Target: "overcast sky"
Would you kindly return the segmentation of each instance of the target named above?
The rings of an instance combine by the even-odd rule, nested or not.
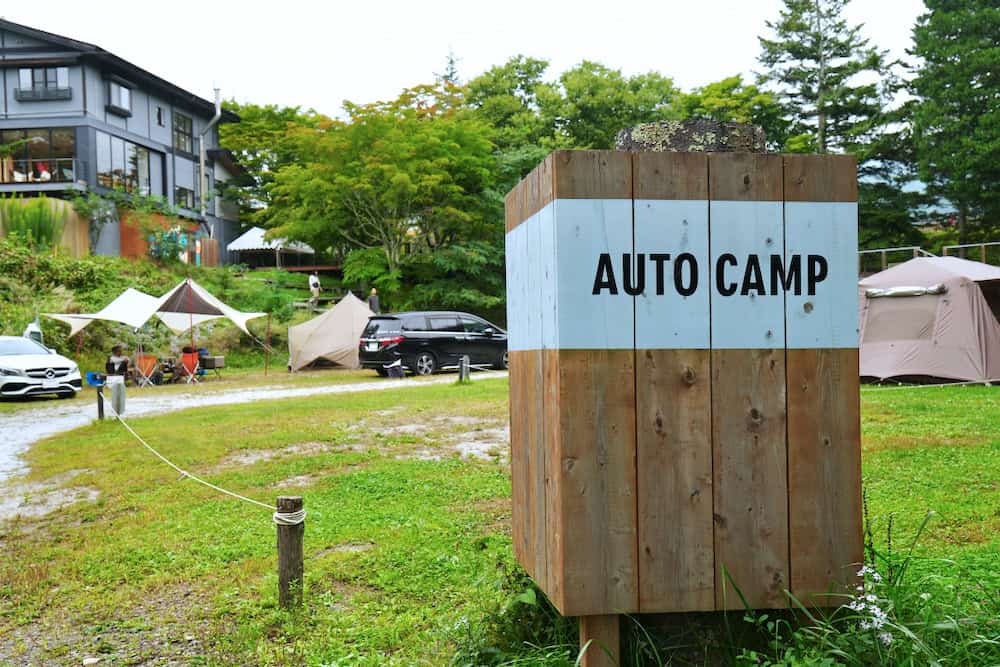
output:
[[[519,53],[551,61],[550,78],[586,58],[631,74],[655,70],[672,77],[684,89],[755,69],[759,50],[756,36],[766,30],[765,21],[777,18],[781,0],[730,0],[588,1],[507,0],[503,2],[382,0],[377,2],[243,0],[235,3],[180,0],[159,3],[107,1],[100,3],[60,0],[33,2],[4,0],[0,15],[9,20],[95,44],[207,99],[216,84],[227,99],[313,108],[329,115],[339,115],[342,101],[368,102],[395,97],[402,88],[433,80],[433,73],[442,72],[449,49],[457,56],[460,77],[465,80]],[[866,24],[864,35],[899,58],[909,46],[912,25],[923,9],[922,0],[854,0],[848,8],[848,19]]]

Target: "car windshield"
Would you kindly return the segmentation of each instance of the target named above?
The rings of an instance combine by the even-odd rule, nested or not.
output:
[[[9,355],[27,355],[50,354],[49,350],[30,339],[26,338],[9,338],[0,340],[0,356]]]
[[[372,318],[369,322],[363,334],[364,337],[369,338],[390,335],[394,335],[400,333],[400,320],[396,318]]]

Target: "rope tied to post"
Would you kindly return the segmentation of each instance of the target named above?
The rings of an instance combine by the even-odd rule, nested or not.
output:
[[[305,509],[292,512],[285,512],[275,511],[273,514],[273,520],[276,525],[292,526],[300,524],[304,522],[306,515]]]

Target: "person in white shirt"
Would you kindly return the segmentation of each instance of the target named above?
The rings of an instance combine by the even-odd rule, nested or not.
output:
[[[320,281],[316,272],[314,270],[309,277],[309,288],[311,293],[311,297],[309,302],[311,306],[315,306],[318,302],[318,298],[321,290]]]

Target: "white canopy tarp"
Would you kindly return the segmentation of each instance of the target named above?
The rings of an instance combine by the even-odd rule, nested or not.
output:
[[[255,226],[227,245],[227,251],[247,251],[280,250],[302,254],[315,254],[314,250],[305,243],[283,239],[268,240],[265,238],[266,230],[258,227]]]
[[[87,314],[68,313],[45,315],[69,324],[71,328],[70,336],[77,333],[94,320],[101,320],[122,323],[134,329],[140,328],[155,316],[176,334],[184,333],[194,325],[224,317],[230,320],[245,333],[249,334],[246,324],[248,320],[266,315],[259,312],[247,313],[236,310],[223,303],[194,281],[189,278],[184,280],[161,297],[157,298],[132,288],[127,289],[113,301],[97,313]]]
[[[46,316],[69,324],[71,328],[70,336],[74,335],[95,320],[101,320],[121,323],[137,330],[151,318],[159,300],[155,297],[133,288],[128,288],[114,300],[96,313],[46,314]]]
[[[158,299],[153,313],[169,328],[175,333],[180,334],[199,324],[223,317],[231,321],[245,333],[249,334],[246,324],[250,319],[265,316],[267,313],[257,312],[249,313],[238,311],[228,306],[215,297],[189,277]]]
[[[364,302],[349,293],[328,311],[304,323],[290,327],[288,331],[289,343],[289,363],[291,370],[295,371],[316,361],[322,359],[350,368],[359,368],[359,340],[370,318],[375,315]]]

